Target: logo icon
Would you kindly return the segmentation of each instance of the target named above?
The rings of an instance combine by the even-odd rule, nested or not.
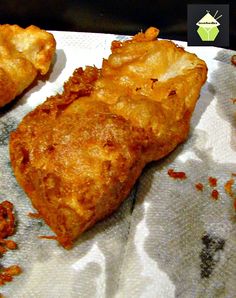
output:
[[[202,41],[214,41],[219,33],[218,25],[219,27],[220,25],[221,24],[217,21],[223,16],[221,15],[217,17],[218,11],[218,9],[215,13],[214,16],[211,15],[209,10],[206,10],[206,14],[195,24],[199,27],[197,31],[197,32],[200,37]]]
[[[229,21],[230,15],[229,4],[207,4],[187,4],[187,34],[188,46],[208,46],[229,47]]]

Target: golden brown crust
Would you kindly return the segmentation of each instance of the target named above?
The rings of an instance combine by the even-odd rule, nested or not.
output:
[[[12,100],[16,96],[17,90],[16,84],[13,82],[11,78],[6,71],[3,70],[5,69],[0,68],[0,107],[4,106],[4,105]]]
[[[58,98],[58,106],[55,104],[57,98],[51,98],[47,102],[28,115],[17,131],[12,133],[10,147],[13,167],[18,180],[32,200],[33,204],[46,221],[57,234],[62,244],[66,246],[71,245],[71,240],[77,237],[77,235],[116,209],[121,202],[127,195],[130,189],[139,175],[143,166],[142,161],[142,142],[144,148],[146,134],[142,129],[132,127],[125,119],[110,112],[108,106],[99,102],[93,104],[88,98],[80,100],[79,113],[72,113],[59,103],[62,98]],[[22,135],[24,135],[24,140],[22,143]],[[26,123],[30,121],[30,126]]]
[[[31,84],[39,72],[42,76],[48,72],[53,57],[55,52],[56,44],[55,40],[52,34],[45,31],[35,26],[30,26],[25,29],[22,28],[17,25],[0,25],[0,86],[2,87],[0,93],[0,107],[4,106],[18,95]]]
[[[57,235],[60,243],[69,248],[78,235],[115,210],[127,196],[146,163],[152,160],[160,159],[174,149],[178,144],[186,139],[189,129],[189,122],[202,86],[206,79],[207,68],[204,62],[168,41],[157,41],[152,38],[158,31],[151,29],[148,34],[140,35],[131,41],[113,45],[112,54],[104,63],[101,70],[91,67],[77,69],[65,85],[63,94],[52,97],[26,116],[16,131],[11,134],[10,145],[11,162],[17,179],[31,199],[34,206]]]

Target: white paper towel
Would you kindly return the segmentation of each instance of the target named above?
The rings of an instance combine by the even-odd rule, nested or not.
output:
[[[16,233],[14,237],[19,246],[18,251],[10,251],[2,257],[1,263],[6,266],[17,263],[22,266],[24,272],[0,290],[7,297],[175,297],[236,297],[236,218],[232,200],[225,193],[224,184],[236,170],[235,107],[230,99],[236,97],[236,68],[230,64],[230,56],[234,52],[210,47],[204,49],[188,48],[205,59],[209,69],[208,80],[203,89],[192,120],[192,128],[188,141],[179,147],[165,159],[147,166],[129,197],[117,212],[82,235],[72,250],[64,250],[54,241],[38,239],[38,235],[47,235],[52,234],[49,228],[40,220],[31,219],[27,214],[33,211],[29,200],[16,182],[10,165],[8,153],[8,139],[10,131],[16,128],[22,117],[49,96],[61,91],[64,83],[76,67],[90,65],[101,66],[102,58],[109,56],[110,41],[126,37],[102,34],[63,32],[53,32],[57,42],[57,53],[52,70],[46,81],[39,81],[28,91],[0,112],[0,200],[8,200],[14,203],[18,222]],[[215,201],[211,198],[211,188],[208,183],[208,176],[218,177],[219,200]],[[188,178],[182,181],[173,180],[166,174],[169,168],[185,171]],[[199,182],[204,184],[203,192],[197,191],[194,185]]]

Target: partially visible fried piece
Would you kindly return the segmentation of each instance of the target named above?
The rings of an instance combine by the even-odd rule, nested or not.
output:
[[[88,67],[84,70],[79,67],[64,86],[64,92],[49,99],[25,117],[15,132],[10,135],[10,156],[16,178],[32,201],[41,216],[57,235],[58,241],[65,247],[70,247],[75,239],[84,231],[92,226],[98,221],[115,211],[127,196],[143,168],[149,161],[161,159],[187,138],[192,113],[207,75],[207,68],[205,63],[195,55],[187,52],[170,41],[157,41],[158,29],[150,28],[146,32],[136,35],[133,39],[123,42],[113,42],[111,55],[103,63],[102,69]]]
[[[35,26],[30,26],[25,29],[22,28],[17,25],[7,25],[0,25],[0,107],[1,107],[8,103],[25,90],[35,79],[38,73],[42,75],[46,74],[48,71],[54,55],[56,47],[56,43],[53,35]]]

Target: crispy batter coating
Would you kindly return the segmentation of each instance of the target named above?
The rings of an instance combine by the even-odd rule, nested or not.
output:
[[[12,100],[31,84],[39,73],[43,75],[48,72],[53,57],[55,52],[56,44],[55,40],[52,34],[45,31],[35,26],[30,26],[25,29],[22,28],[17,25],[0,25],[0,108]]]
[[[103,61],[102,70],[91,66],[84,69],[78,68],[64,86],[64,92],[49,99],[25,117],[15,132],[11,133],[10,146],[10,156],[16,178],[31,199],[34,206],[47,223],[57,235],[59,242],[65,247],[70,247],[72,243],[82,232],[91,227],[98,221],[115,211],[127,196],[143,168],[148,162],[162,158],[174,149],[177,145],[185,140],[188,134],[191,116],[202,86],[206,80],[207,68],[204,62],[195,55],[186,52],[170,41],[157,41],[158,29],[150,28],[144,33],[138,34],[131,40],[123,42],[112,42],[112,53],[108,59]]]

